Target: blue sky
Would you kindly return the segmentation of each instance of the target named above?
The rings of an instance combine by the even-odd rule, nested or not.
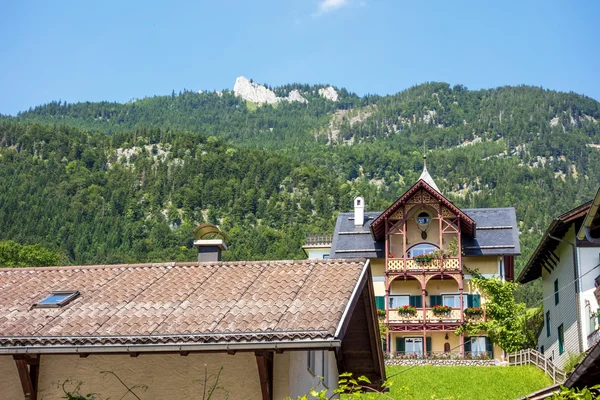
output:
[[[468,1],[340,0],[207,1],[62,1],[5,1],[0,15],[0,113],[11,114],[58,98],[69,102],[106,100],[124,102],[134,98],[166,94],[186,88],[196,90],[232,89],[236,76],[242,75],[272,86],[295,82],[310,83],[329,83],[363,95],[368,93],[391,94],[425,81],[443,81],[475,89],[518,84],[536,85],[551,89],[581,93],[600,100],[600,1],[582,1]]]

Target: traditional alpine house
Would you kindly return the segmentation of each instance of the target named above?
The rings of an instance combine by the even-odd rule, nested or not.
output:
[[[425,165],[421,176],[411,188],[383,212],[366,212],[363,197],[354,200],[354,213],[339,213],[330,249],[319,248],[320,254],[328,254],[331,259],[367,258],[371,261],[377,307],[389,329],[384,349],[394,357],[420,357],[438,354],[472,357],[502,357],[502,350],[492,344],[484,332],[472,336],[454,335],[455,330],[470,320],[485,320],[485,298],[471,281],[471,271],[476,271],[486,277],[496,276],[504,280],[512,281],[514,277],[514,257],[520,253],[515,208],[484,208],[460,209],[443,195],[429,173]],[[313,254],[309,246],[304,248],[310,258]]]

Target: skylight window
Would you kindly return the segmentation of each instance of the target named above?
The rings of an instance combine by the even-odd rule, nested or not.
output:
[[[46,297],[42,300],[35,304],[34,303],[34,307],[39,308],[56,308],[61,307],[67,304],[74,299],[80,294],[79,291],[53,291]]]

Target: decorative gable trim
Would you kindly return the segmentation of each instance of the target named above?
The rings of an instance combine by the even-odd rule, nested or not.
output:
[[[396,213],[401,210],[403,205],[413,207],[417,204],[425,203],[430,205],[440,212],[439,203],[442,203],[442,208],[445,208],[449,214],[453,214],[460,217],[460,222],[462,226],[462,231],[468,235],[473,236],[475,232],[475,222],[471,218],[423,180],[421,179],[386,210],[377,217],[371,225],[371,229],[376,240],[381,240],[385,234],[384,230],[385,226],[384,221],[397,215]],[[446,218],[450,218],[444,216],[442,211],[442,215]]]

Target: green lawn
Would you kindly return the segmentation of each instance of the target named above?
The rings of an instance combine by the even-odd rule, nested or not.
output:
[[[530,366],[508,367],[443,367],[427,366],[410,368],[402,366],[387,367],[387,373],[389,380],[393,382],[389,395],[395,399],[412,399],[419,400],[446,399],[450,400],[489,399],[516,399],[553,384],[551,379],[536,367]],[[403,394],[408,393],[408,397]]]

